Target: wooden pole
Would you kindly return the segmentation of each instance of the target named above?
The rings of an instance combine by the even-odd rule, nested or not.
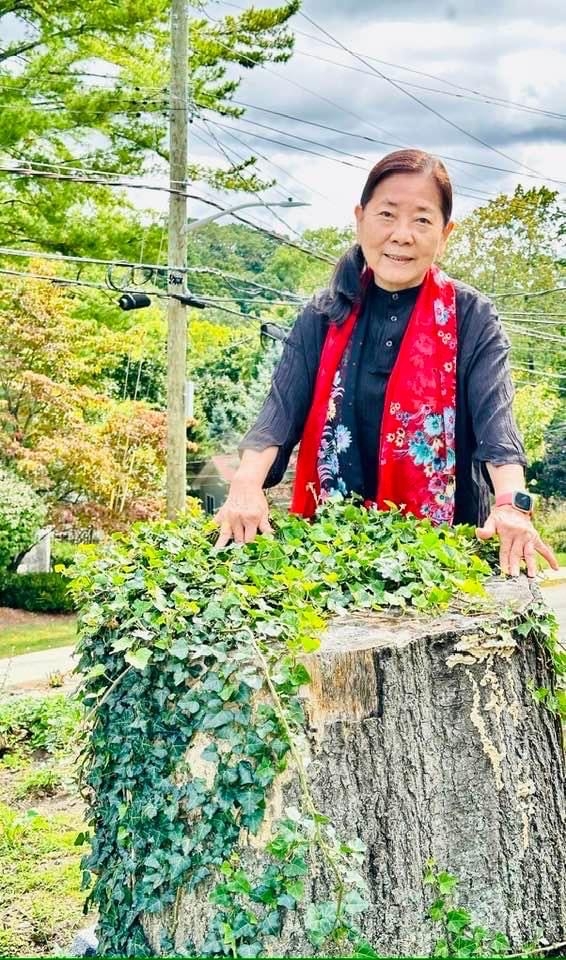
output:
[[[188,25],[187,0],[172,0],[171,9],[170,110],[170,184],[168,237],[168,293],[179,294],[184,293],[184,274],[178,270],[186,266],[187,234],[187,210],[186,183],[188,152]],[[186,500],[186,440],[185,395],[187,336],[186,306],[174,298],[168,301],[167,378],[167,472],[166,485],[168,518],[173,519],[184,509]]]

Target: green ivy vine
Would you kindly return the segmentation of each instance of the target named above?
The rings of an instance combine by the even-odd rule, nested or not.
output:
[[[439,610],[489,603],[482,581],[492,572],[470,528],[437,527],[393,511],[380,514],[346,502],[326,506],[313,524],[289,515],[274,516],[275,537],[260,537],[244,548],[214,549],[217,530],[209,519],[196,511],[179,523],[136,524],[127,536],[115,536],[100,554],[86,552],[76,563],[73,591],[81,606],[79,652],[83,681],[81,695],[88,713],[81,782],[90,808],[90,851],[83,859],[83,887],[89,890],[86,907],[96,906],[100,914],[99,934],[101,955],[152,956],[141,922],[142,916],[170,908],[171,924],[160,945],[163,954],[175,955],[175,935],[181,891],[207,890],[213,914],[200,955],[250,957],[262,955],[267,938],[279,935],[288,911],[296,912],[316,952],[339,942],[342,955],[375,956],[359,935],[355,921],[365,908],[367,891],[359,869],[365,853],[359,839],[338,837],[327,817],[316,809],[300,759],[306,723],[298,691],[310,678],[299,657],[316,649],[327,617],[351,610]],[[266,795],[289,763],[295,766],[300,786],[300,802],[285,811],[262,852],[263,873],[252,877],[238,857],[237,846],[242,829],[257,834],[266,814]],[[305,877],[314,858],[323,858],[332,889],[328,900],[304,904]],[[189,751],[206,738],[200,758],[213,775],[199,776],[186,760]],[[196,943],[184,942],[180,954],[196,953]]]

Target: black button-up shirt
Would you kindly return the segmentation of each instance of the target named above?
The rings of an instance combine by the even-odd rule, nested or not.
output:
[[[512,412],[513,389],[508,362],[509,343],[490,300],[470,286],[454,279],[458,332],[456,428],[456,484],[455,523],[483,523],[489,511],[489,478],[484,465],[488,461],[496,466],[509,463],[527,464]],[[353,336],[352,353],[360,356],[355,403],[360,449],[358,483],[351,482],[352,490],[370,499],[375,499],[379,434],[388,379],[396,360],[420,286],[391,293],[374,285],[369,288]],[[310,407],[321,353],[329,321],[320,313],[313,300],[300,314],[289,336],[280,361],[274,373],[271,389],[256,421],[241,443],[240,450],[278,446],[278,454],[265,482],[266,487],[273,486],[281,480],[293,449],[300,439]]]

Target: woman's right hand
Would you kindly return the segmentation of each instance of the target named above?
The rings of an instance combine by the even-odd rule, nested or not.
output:
[[[216,515],[216,519],[220,527],[220,531],[216,546],[216,550],[225,547],[232,539],[237,545],[251,542],[258,533],[269,534],[273,532],[269,520],[269,507],[261,485],[248,477],[236,474],[231,485],[227,499]]]

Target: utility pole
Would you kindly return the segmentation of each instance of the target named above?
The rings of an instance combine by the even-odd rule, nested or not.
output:
[[[187,243],[187,207],[186,186],[188,154],[188,23],[187,0],[171,0],[170,116],[169,126],[170,178],[168,236],[168,293],[179,295],[185,292],[184,273],[178,269],[186,267]],[[167,376],[167,465],[166,486],[168,519],[175,519],[185,507],[187,478],[186,463],[186,430],[185,393],[187,346],[187,326],[186,305],[171,297],[168,302]]]

